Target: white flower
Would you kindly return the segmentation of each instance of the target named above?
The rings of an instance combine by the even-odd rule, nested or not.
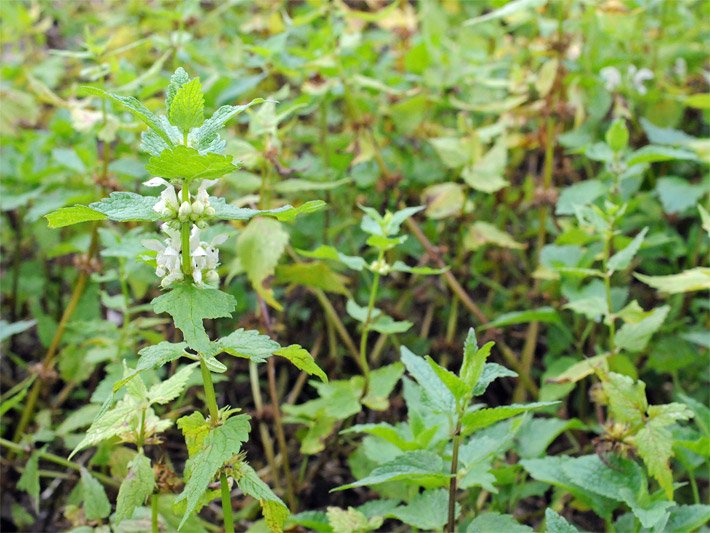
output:
[[[169,182],[162,178],[155,177],[143,183],[149,187],[155,187],[165,185],[165,189],[161,192],[159,201],[154,205],[153,210],[165,217],[174,217],[178,211],[180,206],[177,194],[174,187]]]
[[[207,193],[207,189],[218,182],[218,180],[202,180],[200,184],[194,201],[192,204],[193,219],[204,214],[208,216],[213,216],[215,212],[214,209],[210,205],[209,198],[209,194]]]
[[[188,219],[192,213],[191,205],[188,201],[183,201],[180,205],[178,212],[178,217],[182,222]]]
[[[172,228],[167,224],[163,224],[161,228],[164,233],[168,236],[163,242],[156,240],[149,240],[143,241],[144,246],[151,250],[157,252],[156,259],[156,275],[162,278],[161,286],[166,287],[177,281],[183,280],[184,276],[181,269],[181,241],[180,232]]]
[[[200,231],[197,226],[193,226],[190,239],[190,244],[193,271],[192,269],[193,280],[199,285],[203,284],[203,280],[206,280],[206,284],[216,287],[219,283],[219,277],[216,270],[219,265],[219,253],[217,246],[225,241],[227,236],[223,234],[215,236],[210,243],[205,242],[200,240]]]
[[[687,64],[684,58],[677,58],[674,64],[674,71],[677,76],[682,79],[686,77],[687,73]]]
[[[644,85],[645,82],[650,80],[654,78],[654,75],[652,71],[646,68],[639,69],[638,70],[636,66],[632,65],[628,67],[628,74],[631,79],[633,85],[637,92],[642,95],[647,93],[647,89]]]
[[[622,79],[621,74],[617,68],[609,66],[601,69],[599,73],[601,77],[605,83],[605,87],[609,92],[613,92],[621,83]]]

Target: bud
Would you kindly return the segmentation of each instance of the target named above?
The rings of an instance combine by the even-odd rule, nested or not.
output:
[[[192,211],[190,203],[186,201],[184,201],[180,206],[178,213],[178,215],[179,219],[183,221],[187,219],[191,214]]]
[[[219,281],[220,281],[218,273],[214,270],[211,270],[207,272],[206,277],[206,284],[211,286],[216,287],[219,285]]]
[[[195,200],[192,204],[192,213],[197,216],[202,215],[205,210],[205,203],[199,200]]]

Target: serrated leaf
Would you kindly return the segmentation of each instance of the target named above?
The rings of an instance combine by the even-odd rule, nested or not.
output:
[[[179,145],[162,151],[158,156],[151,157],[146,167],[148,173],[168,179],[184,179],[188,180],[203,179],[215,179],[231,172],[237,168],[232,161],[232,156],[227,156],[210,153],[203,155],[193,148]]]
[[[626,270],[642,244],[648,229],[646,226],[636,236],[624,249],[614,254],[607,262],[607,272],[611,273]]]
[[[128,465],[128,474],[121,484],[116,503],[116,511],[114,519],[116,523],[131,518],[136,508],[142,506],[146,499],[153,491],[155,484],[154,474],[150,459],[140,452]]]
[[[237,239],[237,253],[241,264],[254,288],[264,299],[270,305],[276,309],[282,309],[281,305],[274,299],[272,289],[266,287],[262,284],[268,277],[274,274],[276,265],[283,254],[289,241],[289,235],[277,220],[266,218],[258,218],[251,221]]]
[[[158,198],[151,196],[144,196],[129,192],[112,192],[109,197],[103,199],[97,202],[90,204],[89,208],[104,214],[111,220],[123,222],[130,221],[154,221],[159,220],[160,216],[153,208],[158,200]]]
[[[172,147],[173,143],[169,136],[164,130],[158,117],[149,110],[140,102],[136,98],[128,96],[123,96],[107,92],[95,87],[85,86],[81,90],[86,94],[111,99],[121,105],[132,114],[147,125],[159,136],[164,140],[168,147]]]
[[[395,271],[409,273],[419,275],[436,275],[441,274],[447,271],[449,267],[441,268],[435,268],[423,266],[418,266],[412,267],[406,264],[401,261],[395,261],[390,270]]]
[[[237,480],[237,484],[243,493],[258,500],[266,523],[272,533],[282,533],[285,521],[289,514],[289,510],[279,497],[276,496],[267,484],[262,481],[252,467],[242,462],[239,466],[240,477]]]
[[[517,373],[503,366],[496,363],[486,363],[483,368],[483,370],[473,390],[473,396],[479,396],[484,394],[490,384],[496,379],[504,377],[518,377]],[[492,344],[492,342],[487,344]]]
[[[568,368],[563,372],[557,376],[547,380],[548,382],[560,384],[563,383],[575,383],[588,376],[594,374],[596,370],[608,371],[608,361],[609,353],[604,353],[575,363]]]
[[[148,403],[166,404],[179,396],[185,387],[194,369],[200,363],[193,363],[182,368],[171,377],[152,386],[148,391]]]
[[[608,467],[596,454],[579,457],[562,463],[561,469],[573,482],[586,490],[617,501],[625,501],[629,498],[624,494],[624,489],[629,490],[636,494],[640,488],[646,486],[646,480],[641,467],[636,462],[618,457],[610,457],[612,465]]]
[[[81,469],[81,492],[85,515],[88,520],[99,520],[107,517],[111,511],[111,505],[100,482],[93,477],[83,466]]]
[[[565,520],[566,519],[550,508],[547,508],[545,512],[545,527],[547,533],[578,533],[578,529]]]
[[[608,399],[608,404],[609,410],[613,418],[616,422],[628,424],[632,429],[638,427],[643,424],[648,406],[645,390],[645,383],[642,381],[634,381],[631,377],[612,372],[610,372],[602,382],[603,389]]]
[[[309,351],[296,344],[289,346],[277,349],[273,354],[285,358],[288,360],[299,369],[306,372],[310,375],[315,375],[320,378],[324,383],[328,381],[327,374],[318,366]]]
[[[162,341],[156,345],[146,347],[138,352],[140,357],[134,372],[130,375],[115,383],[113,387],[114,393],[121,388],[129,381],[135,377],[141,372],[150,369],[159,368],[170,362],[174,361],[187,354],[185,350],[187,344],[183,342],[179,343],[171,343],[166,341]]]
[[[650,276],[634,273],[635,277],[646,284],[660,291],[670,294],[674,294],[698,291],[710,290],[710,268],[702,267],[697,267],[677,274],[661,276]]]
[[[212,429],[204,439],[202,449],[188,460],[190,475],[181,494],[177,497],[176,502],[186,500],[186,510],[178,529],[182,528],[189,516],[196,508],[201,497],[207,489],[210,482],[219,471],[222,466],[241,450],[241,444],[247,440],[250,428],[248,415],[238,415],[230,418],[223,424]]]
[[[257,330],[245,330],[241,328],[220,339],[217,343],[222,350],[231,355],[245,358],[260,362],[264,361],[280,348],[279,344],[268,336],[260,334]]]
[[[552,406],[559,404],[556,400],[552,402],[538,402],[526,404],[514,404],[492,408],[487,408],[468,412],[463,416],[462,423],[462,435],[467,435],[501,421],[526,412]]]
[[[571,429],[586,429],[585,425],[577,419],[564,420],[556,418],[531,418],[523,424],[517,436],[517,447],[520,457],[525,458],[530,458],[543,456],[548,447],[560,434]]]
[[[206,150],[217,135],[220,129],[225,125],[228,120],[252,106],[264,102],[263,98],[257,98],[247,104],[238,106],[226,105],[221,107],[195,131],[191,134],[191,144],[201,151]]]
[[[199,288],[189,282],[176,285],[168,292],[156,298],[152,302],[155,313],[161,313],[166,312],[172,316],[176,326],[183,332],[185,342],[192,348],[199,352],[210,352],[209,338],[204,328],[203,320],[230,316],[236,305],[236,301],[233,296],[212,288]]]
[[[184,69],[183,67],[178,67],[170,79],[170,83],[166,91],[166,106],[169,111],[174,97],[178,90],[186,83],[190,80],[188,73]]]
[[[431,400],[433,408],[437,411],[443,413],[450,413],[455,411],[455,399],[453,395],[425,360],[402,345],[401,350],[401,359],[408,371],[424,389],[426,396]]]
[[[48,227],[53,228],[59,228],[83,222],[108,219],[107,215],[83,205],[76,205],[71,207],[63,207],[44,216],[48,222]]]
[[[383,521],[381,517],[375,517],[368,519],[368,517],[357,509],[350,507],[346,510],[331,506],[327,508],[327,517],[331,533],[365,533],[375,530],[381,525]]]
[[[199,411],[195,411],[189,415],[181,417],[177,422],[178,428],[182,431],[188,451],[190,458],[204,448],[204,441],[210,431],[211,425]]]
[[[424,357],[426,361],[441,381],[449,390],[457,401],[461,401],[470,389],[470,386],[452,372],[442,367],[428,355]]]
[[[202,87],[198,78],[194,78],[180,86],[171,101],[168,117],[171,123],[176,126],[184,133],[188,133],[193,128],[199,127],[204,122],[204,97],[202,93]]]
[[[370,318],[367,329],[376,331],[380,333],[387,334],[403,333],[409,330],[413,324],[408,321],[395,321],[391,316],[384,314],[379,308],[373,308],[370,314]],[[348,300],[346,304],[346,312],[353,318],[364,324],[367,320],[367,308],[360,306],[352,300]]]
[[[469,250],[477,250],[485,245],[490,244],[504,248],[521,250],[526,248],[526,245],[518,242],[508,233],[499,229],[493,225],[482,221],[477,221],[469,227],[463,241],[464,249]]]
[[[441,530],[448,520],[448,503],[449,497],[447,489],[440,489],[436,490],[430,490],[417,494],[405,506],[399,506],[393,511],[389,515],[394,517],[409,525],[424,531],[437,531]],[[457,504],[456,517],[461,509]]]
[[[18,490],[23,490],[31,497],[35,513],[39,513],[39,497],[40,491],[39,468],[39,456],[36,452],[31,454],[30,458],[24,463],[24,470],[16,486]]]
[[[120,434],[125,430],[123,426],[135,416],[135,405],[129,402],[121,401],[113,408],[99,413],[82,440],[70,454],[69,460],[80,450],[94,445],[105,440]],[[106,401],[109,402],[111,395]]]
[[[376,467],[368,476],[355,482],[338,487],[332,491],[338,491],[363,486],[375,485],[389,481],[405,480],[410,483],[432,488],[446,486],[449,480],[449,475],[443,472],[444,464],[440,456],[424,449],[405,453],[388,462]]]
[[[624,324],[617,333],[615,338],[617,347],[629,351],[638,352],[645,349],[651,337],[663,324],[670,310],[670,306],[666,305],[654,309],[648,313],[646,317],[639,321],[634,323],[629,322]]]

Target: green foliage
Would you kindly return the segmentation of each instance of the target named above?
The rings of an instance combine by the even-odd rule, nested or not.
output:
[[[117,498],[115,519],[118,523],[131,517],[136,508],[142,505],[148,496],[153,493],[155,482],[154,475],[150,459],[139,453],[128,465],[128,474],[121,484]]]

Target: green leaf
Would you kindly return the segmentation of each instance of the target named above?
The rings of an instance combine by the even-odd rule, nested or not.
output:
[[[168,292],[156,298],[152,302],[155,313],[161,313],[166,312],[172,316],[176,326],[182,331],[185,342],[192,348],[199,352],[210,352],[210,342],[203,324],[203,320],[230,316],[236,305],[236,301],[233,296],[212,288],[199,288],[189,282],[176,285]]]
[[[607,465],[595,454],[580,457],[562,463],[562,471],[576,484],[586,490],[617,501],[625,501],[630,500],[625,491],[630,491],[634,494],[638,493],[641,488],[645,488],[647,483],[641,467],[633,461],[619,457],[610,457],[611,466]]]
[[[521,311],[517,311],[501,314],[497,318],[481,327],[480,329],[488,329],[492,327],[503,327],[516,324],[527,323],[535,321],[539,322],[560,324],[561,322],[558,312],[551,307],[546,306],[540,308]]]
[[[681,213],[695,206],[700,199],[705,195],[708,190],[708,184],[702,182],[698,184],[694,184],[683,178],[672,176],[665,176],[657,179],[656,191],[660,199],[665,213],[672,214]]]
[[[320,378],[324,383],[328,381],[327,374],[316,364],[312,356],[308,351],[297,344],[277,349],[273,354],[285,358],[288,360],[299,369],[306,372],[310,375],[315,375]]]
[[[116,503],[116,511],[114,519],[117,524],[125,520],[131,518],[136,508],[142,506],[148,496],[152,494],[155,484],[154,474],[150,459],[141,453],[138,453],[128,465],[128,474],[121,484]]]
[[[426,216],[431,219],[438,220],[459,216],[463,209],[466,201],[466,196],[464,188],[460,183],[446,182],[432,185],[424,189],[422,193],[422,201],[426,206]]]
[[[209,119],[205,120],[201,127],[192,133],[193,137],[191,139],[192,145],[201,151],[207,150],[216,137],[220,129],[225,125],[228,120],[252,106],[264,102],[263,98],[257,98],[247,104],[238,106],[226,105],[219,108]]]
[[[198,78],[194,78],[180,86],[171,100],[168,116],[171,123],[176,126],[184,133],[188,133],[192,128],[199,127],[204,122],[204,98],[202,92],[202,87]]]
[[[152,386],[148,391],[148,403],[166,404],[179,396],[185,387],[195,368],[200,363],[193,363],[182,368],[171,377]]]
[[[225,352],[236,357],[240,357],[253,360],[256,362],[263,362],[280,348],[279,344],[268,336],[260,334],[257,330],[245,330],[241,328],[220,339],[217,343],[220,348]]]
[[[478,221],[470,226],[463,240],[464,249],[469,250],[476,250],[488,244],[492,244],[501,247],[511,249],[525,249],[526,245],[518,242],[508,233],[497,228],[493,225],[486,222]]]
[[[641,426],[644,422],[648,405],[645,390],[645,383],[641,381],[635,382],[631,377],[612,372],[610,372],[602,382],[602,387],[608,399],[608,407],[614,421],[621,423],[629,424],[632,429]]]
[[[462,172],[462,177],[468,185],[477,190],[488,193],[494,193],[509,184],[504,178],[505,169],[507,164],[507,143],[505,137],[501,135],[491,149],[487,152],[477,161],[473,165],[465,167]],[[487,230],[496,229],[488,225]],[[507,242],[507,236],[503,238]],[[499,234],[498,239],[503,237]]]
[[[85,86],[81,90],[86,94],[111,99],[121,105],[132,114],[147,125],[159,136],[164,140],[169,148],[174,145],[172,141],[161,125],[160,119],[143,105],[143,104],[133,97],[127,96],[123,96],[107,92],[95,87]]]
[[[605,137],[606,142],[614,152],[621,152],[627,147],[629,138],[629,133],[623,118],[616,118],[607,131]]]
[[[449,498],[447,489],[440,489],[436,490],[429,490],[415,495],[406,505],[397,507],[390,515],[413,527],[426,531],[437,531],[441,530],[448,520],[448,500]],[[457,504],[456,517],[460,510]]]
[[[391,270],[394,271],[409,273],[417,275],[436,275],[441,274],[447,271],[449,267],[441,268],[437,268],[427,267],[421,266],[411,267],[401,261],[395,261],[391,266]]]
[[[108,499],[101,483],[90,474],[87,469],[82,467],[81,470],[81,493],[84,506],[85,517],[89,520],[99,520],[107,517],[111,511],[111,505]]]
[[[703,228],[707,233],[710,237],[710,214],[704,209],[702,205],[698,205],[697,207],[700,214]]]
[[[360,271],[368,265],[363,258],[356,256],[350,256],[340,253],[335,247],[324,245],[322,245],[315,249],[316,250],[309,251],[297,249],[296,251],[301,255],[305,257],[317,259],[328,259],[340,262],[341,263],[354,270]]]
[[[443,460],[435,453],[423,450],[418,450],[405,453],[388,462],[377,467],[366,477],[355,482],[338,487],[331,491],[338,491],[363,486],[375,485],[389,481],[404,480],[412,484],[433,488],[448,485],[449,475],[445,473]]]
[[[276,265],[283,254],[289,241],[289,235],[278,221],[267,218],[258,218],[251,221],[238,237],[237,244],[237,253],[242,267],[255,290],[263,297],[266,302],[277,310],[281,311],[282,307],[274,298],[272,289],[264,286],[263,282],[270,276],[274,274]]]
[[[389,396],[404,372],[404,364],[397,362],[381,367],[370,372],[370,379],[367,390],[367,394],[361,400],[363,404],[373,410],[384,411],[389,407]]]
[[[443,137],[439,138],[433,138],[429,140],[437,154],[447,168],[458,168],[466,164],[470,159],[470,149],[462,139],[451,137]]]
[[[333,533],[366,533],[378,529],[383,523],[382,517],[376,517],[368,518],[365,514],[351,507],[346,510],[331,506],[327,508],[327,517],[330,528],[328,529]]]
[[[104,214],[111,220],[123,222],[130,221],[155,221],[160,219],[160,215],[152,209],[158,200],[155,196],[144,196],[129,192],[112,192],[110,196],[99,201],[89,205],[90,208]]]
[[[37,514],[39,511],[39,497],[40,491],[39,468],[39,456],[36,452],[31,454],[30,458],[24,463],[24,470],[20,478],[17,482],[17,489],[25,491],[32,499],[34,509]]]
[[[176,502],[186,500],[186,510],[178,529],[182,527],[190,515],[196,508],[201,497],[207,489],[209,484],[225,463],[240,451],[242,443],[247,440],[250,428],[248,415],[239,415],[230,418],[223,424],[212,429],[204,440],[202,449],[187,461],[186,468],[191,472],[182,493],[177,497]]]
[[[178,67],[170,79],[170,83],[166,91],[166,106],[169,111],[170,109],[173,99],[179,89],[190,80],[188,73],[184,69],[183,67]]]
[[[625,270],[630,265],[631,261],[638,251],[649,228],[645,227],[642,231],[640,231],[632,241],[622,250],[614,254],[607,262],[607,272],[611,273]]]
[[[518,377],[517,373],[501,365],[494,363],[486,363],[483,368],[483,371],[473,390],[473,396],[479,396],[484,394],[490,384],[496,379],[503,377]],[[484,348],[490,344],[492,346],[493,342],[485,344]]]
[[[239,464],[238,469],[240,475],[237,479],[237,484],[242,492],[246,495],[253,497],[259,501],[265,521],[271,532],[283,532],[284,523],[289,514],[288,509],[281,499],[276,496],[267,484],[262,481],[252,467],[243,462]]]
[[[184,179],[188,180],[203,179],[215,179],[231,172],[237,168],[232,161],[232,156],[227,156],[211,153],[201,154],[193,148],[181,145],[163,150],[160,155],[151,157],[146,167],[147,171],[154,175],[169,179]]]
[[[514,404],[492,408],[488,408],[467,412],[462,419],[462,435],[467,435],[501,421],[526,412],[559,404],[559,402],[554,401],[552,402],[540,402],[525,404]]]
[[[550,508],[547,508],[545,512],[545,528],[547,533],[578,533],[578,529],[565,520],[566,519]]]
[[[665,530],[671,532],[677,532],[694,531],[710,522],[710,505],[698,504],[694,505],[680,505],[670,510],[670,516],[666,526]]]
[[[710,268],[702,267],[697,267],[677,274],[662,276],[650,276],[634,273],[634,276],[641,281],[658,290],[670,294],[674,294],[698,291],[710,290]]]
[[[548,379],[548,382],[560,384],[563,383],[575,383],[588,376],[592,375],[597,370],[608,371],[608,361],[609,353],[604,353],[575,363],[568,368],[563,372],[555,377]]]
[[[115,383],[112,390],[115,392],[121,388],[129,381],[143,371],[150,369],[159,368],[168,363],[187,355],[185,349],[188,345],[184,342],[178,343],[171,343],[166,341],[162,341],[156,345],[146,347],[139,351],[140,358],[138,362],[134,373]]]
[[[124,427],[135,415],[135,404],[125,401],[120,401],[114,408],[100,413],[91,425],[83,439],[70,454],[69,460],[80,450],[94,445],[98,443],[120,434],[124,431]]]
[[[455,399],[453,395],[425,360],[425,359],[413,353],[403,345],[400,350],[401,352],[401,359],[407,370],[423,388],[426,396],[431,402],[434,412],[451,413],[455,411]]]
[[[635,323],[629,322],[625,323],[618,331],[615,339],[617,347],[623,349],[634,352],[644,351],[651,337],[663,324],[670,310],[670,306],[666,305],[654,309],[646,314],[645,318]]]
[[[336,273],[323,262],[318,261],[306,263],[297,263],[289,265],[280,265],[276,267],[276,278],[279,283],[288,283],[317,288],[329,292],[349,296],[350,292],[345,285],[350,280],[346,277]]]
[[[37,320],[24,320],[11,323],[4,320],[0,319],[0,342],[33,327],[37,324]]]
[[[248,220],[258,215],[266,216],[274,218],[280,221],[291,221],[303,214],[307,214],[318,211],[326,207],[325,201],[317,200],[309,201],[297,207],[286,205],[278,208],[267,210],[261,210],[246,208],[242,208],[226,203],[224,198],[220,198],[210,197],[210,204],[215,210],[215,218],[226,220]]]
[[[693,416],[693,412],[686,406],[680,403],[671,403],[671,404],[652,406],[648,408],[648,419],[640,430],[630,438],[630,442],[634,445],[639,455],[645,463],[650,474],[657,479],[669,500],[673,500],[673,476],[668,462],[673,455],[673,436],[667,427],[680,420],[687,420]]]
[[[479,515],[471,522],[466,530],[466,533],[499,533],[503,532],[510,533],[525,533],[534,531],[529,526],[518,523],[513,516],[492,512],[488,512]]]
[[[105,214],[83,205],[77,205],[70,207],[63,207],[44,216],[48,222],[48,227],[53,228],[59,228],[83,222],[101,220],[108,218]]]
[[[467,383],[450,371],[442,367],[428,355],[424,357],[426,361],[441,381],[449,390],[457,401],[461,401],[466,395],[471,388]]]
[[[626,160],[626,164],[630,166],[642,163],[650,163],[677,160],[698,161],[697,155],[692,152],[687,150],[656,145],[647,145],[630,154]]]
[[[195,411],[189,415],[181,417],[177,422],[178,428],[182,431],[188,451],[188,455],[192,457],[204,448],[204,441],[209,434],[211,427],[210,422],[205,419],[201,412]]]
[[[520,457],[525,458],[539,457],[544,455],[547,448],[559,435],[566,431],[573,429],[586,429],[585,425],[577,419],[564,420],[555,418],[531,418],[523,424],[517,436],[517,447]]]
[[[395,321],[391,316],[384,314],[379,308],[373,308],[370,314],[370,319],[367,325],[368,329],[376,331],[383,334],[393,334],[406,332],[414,325],[408,321]],[[346,312],[353,318],[364,324],[367,320],[367,308],[360,306],[352,300],[348,300],[346,304]]]

